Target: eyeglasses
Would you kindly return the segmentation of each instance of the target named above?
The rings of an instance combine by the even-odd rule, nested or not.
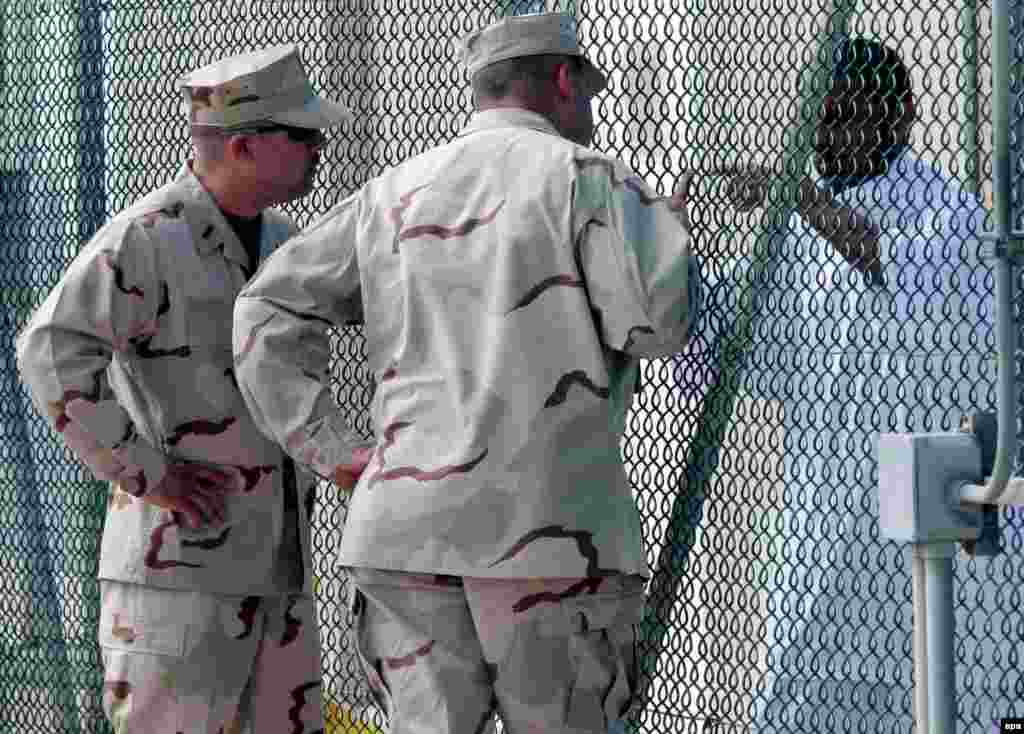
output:
[[[316,145],[321,144],[326,140],[323,132],[317,128],[306,128],[284,125],[271,125],[267,126],[256,126],[231,130],[229,134],[246,134],[250,135],[283,132],[294,142],[309,145]]]

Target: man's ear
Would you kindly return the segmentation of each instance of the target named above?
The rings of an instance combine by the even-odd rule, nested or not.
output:
[[[560,98],[567,99],[571,99],[575,94],[575,83],[573,77],[573,68],[571,63],[567,61],[556,64],[555,71],[555,84],[557,92]]]
[[[252,136],[241,134],[243,135],[231,135],[228,139],[225,149],[229,157],[235,160],[250,160],[254,157],[251,145],[252,140]]]
[[[910,95],[906,94],[901,102],[902,110],[901,118],[897,122],[895,126],[898,137],[906,139],[909,138],[910,131],[915,121],[916,113],[916,108]]]
[[[916,113],[916,108],[912,97],[907,93],[902,101],[903,111],[903,119],[909,123],[914,120]]]

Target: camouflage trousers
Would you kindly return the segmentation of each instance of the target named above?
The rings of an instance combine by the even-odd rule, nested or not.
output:
[[[323,731],[319,635],[313,598],[295,594],[276,596],[224,596],[191,591],[162,589],[111,581],[101,581],[102,602],[99,637],[104,668],[103,708],[116,734],[275,734],[282,732],[309,734]]]
[[[364,569],[348,569],[354,643],[371,691],[388,716],[391,734],[442,732],[449,734],[479,734],[489,729],[494,715],[499,714],[507,734],[563,732],[605,734],[610,724],[627,714],[637,684],[636,629],[643,611],[645,579],[636,575],[578,579],[490,579],[402,573]]]

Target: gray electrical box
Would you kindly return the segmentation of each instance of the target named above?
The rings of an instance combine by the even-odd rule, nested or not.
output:
[[[956,488],[962,482],[982,482],[981,449],[976,438],[969,433],[925,434],[882,433],[879,438],[879,485],[880,519],[882,533],[887,539],[915,543],[972,540],[979,538],[982,525],[981,509],[966,509],[960,506]]]

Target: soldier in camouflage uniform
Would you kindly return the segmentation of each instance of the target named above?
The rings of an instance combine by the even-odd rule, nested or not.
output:
[[[605,87],[605,76],[581,53],[572,16],[551,13],[507,18],[467,37],[462,47],[479,109],[457,139],[408,161],[373,180],[272,256],[236,301],[234,337],[238,383],[260,426],[298,460],[326,478],[347,472],[360,445],[332,399],[327,380],[329,326],[365,316],[369,362],[377,387],[372,409],[377,441],[371,461],[355,486],[341,540],[339,562],[350,568],[355,643],[371,687],[390,719],[391,732],[480,732],[498,712],[508,732],[602,732],[630,707],[636,682],[634,626],[641,616],[647,572],[638,514],[618,447],[640,360],[682,350],[700,302],[699,277],[685,218],[686,190],[671,198],[658,197],[620,161],[587,148],[592,132],[591,97]]]
[[[235,383],[231,351],[231,308],[237,294],[264,256],[296,231],[290,219],[268,207],[305,195],[311,188],[325,129],[349,118],[344,108],[314,94],[295,46],[284,46],[222,60],[189,74],[179,82],[190,119],[195,156],[174,180],[113,218],[79,254],[21,334],[17,347],[19,369],[38,409],[95,475],[111,484],[100,562],[102,608],[99,635],[105,669],[104,707],[117,733],[227,734],[255,721],[257,731],[321,731],[319,637],[311,591],[309,521],[314,505],[314,479],[256,429]]]

